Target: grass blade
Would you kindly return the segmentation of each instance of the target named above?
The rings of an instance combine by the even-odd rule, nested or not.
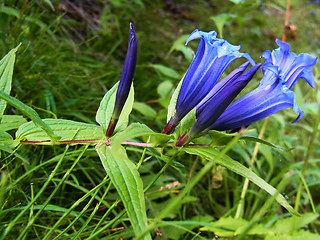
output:
[[[17,51],[21,44],[21,42],[17,47],[11,50],[8,54],[4,56],[0,62],[0,90],[7,94],[9,94],[11,90],[12,84],[12,78],[14,65],[16,54]],[[1,118],[3,114],[6,107],[7,103],[6,101],[1,99],[0,102],[0,118]]]
[[[241,164],[239,162],[235,161],[226,155],[220,158],[216,158],[220,153],[216,149],[205,147],[190,147],[182,149],[189,154],[195,154],[209,160],[212,160],[234,172],[242,176],[247,178],[251,181],[270,194],[270,195],[275,196],[275,198],[278,202],[281,205],[293,214],[298,215],[300,214],[297,211],[293,209],[282,195],[278,193],[276,189],[270,185],[252,171]]]
[[[38,126],[43,129],[53,142],[54,142],[59,139],[59,137],[55,135],[51,128],[44,122],[42,120],[35,110],[26,105],[17,99],[13,97],[9,96],[9,95],[2,91],[0,91],[0,98],[4,100],[12,106],[16,108],[23,113],[23,115],[27,116],[28,117],[33,121],[36,126]]]

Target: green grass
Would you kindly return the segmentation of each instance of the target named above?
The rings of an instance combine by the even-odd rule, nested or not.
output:
[[[134,82],[135,90],[135,101],[147,104],[152,110],[134,108],[130,116],[131,122],[142,122],[158,133],[165,125],[167,107],[173,90],[186,71],[190,62],[180,50],[169,52],[175,41],[183,35],[189,34],[196,28],[205,31],[216,30],[216,24],[209,18],[222,13],[237,15],[225,23],[223,35],[230,43],[238,44],[258,62],[263,50],[275,48],[274,39],[282,37],[285,7],[281,1],[247,1],[243,4],[235,4],[230,1],[167,1],[106,1],[83,1],[76,11],[67,3],[76,1],[42,1],[4,1],[0,10],[0,51],[2,56],[21,42],[15,65],[11,95],[36,110],[40,117],[66,119],[95,124],[95,113],[104,94],[119,80],[126,52],[128,23],[134,22],[138,40],[138,59]],[[230,157],[248,167],[285,196],[287,200],[303,217],[295,217],[277,203],[274,198],[250,182],[247,188],[242,188],[246,179],[225,168],[198,157],[180,152],[173,161],[165,159],[157,149],[126,146],[128,158],[138,165],[144,188],[153,182],[145,193],[145,200],[151,235],[156,238],[156,228],[162,235],[162,239],[213,239],[216,235],[223,239],[277,239],[285,236],[289,239],[318,239],[320,224],[316,214],[320,211],[319,179],[320,175],[320,146],[318,134],[320,114],[319,67],[314,66],[316,89],[310,89],[303,80],[295,86],[298,104],[306,111],[304,117],[296,124],[289,123],[296,117],[290,109],[281,112],[250,126],[246,133],[257,137],[265,127],[262,138],[280,146],[294,149],[286,152],[247,141],[239,141],[227,152]],[[47,146],[18,145],[12,152],[1,151],[0,204],[0,234],[6,234],[5,239],[121,239],[133,239],[134,231],[116,188],[107,176],[93,145]],[[316,56],[320,53],[319,5],[315,3],[292,1],[290,21],[298,27],[295,38],[289,37],[288,41],[296,53],[308,52]],[[8,105],[5,115],[22,115],[20,111]],[[197,44],[192,42],[187,46],[195,52]],[[165,148],[163,153],[170,157],[171,148]],[[243,230],[233,235],[237,226],[243,226]],[[255,77],[250,86],[256,86],[259,78]],[[156,68],[156,63],[165,66],[170,69]],[[216,149],[227,151],[223,146]],[[241,196],[245,196],[241,205]]]

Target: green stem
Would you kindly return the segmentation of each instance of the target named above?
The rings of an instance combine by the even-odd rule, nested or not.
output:
[[[249,184],[249,179],[247,178],[245,178],[244,184],[242,190],[239,203],[238,204],[235,216],[235,218],[240,218],[243,216],[245,199]],[[254,163],[259,150],[260,144],[258,141],[255,145],[255,146],[254,150],[252,154],[251,160],[252,166]],[[258,138],[262,138],[266,128],[268,121],[269,118],[265,118],[263,125],[259,134]],[[249,169],[251,169],[250,167]]]
[[[178,154],[181,150],[181,148],[179,148],[177,152],[172,156],[169,159],[166,163],[157,174],[149,184],[144,190],[144,192],[147,192],[151,186],[155,183],[165,170],[171,165],[174,160],[174,159]]]

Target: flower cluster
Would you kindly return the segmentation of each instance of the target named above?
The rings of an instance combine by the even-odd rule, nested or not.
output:
[[[186,42],[186,44],[193,39],[200,38],[200,42],[194,59],[184,77],[179,93],[175,108],[174,114],[171,118],[162,132],[163,133],[170,134],[183,118],[189,112],[201,102],[208,94],[212,94],[212,90],[226,68],[236,59],[243,57],[247,58],[253,66],[255,63],[247,53],[239,53],[240,46],[235,46],[222,39],[216,38],[216,31],[207,32],[203,32],[196,29],[189,37]]]
[[[290,48],[289,44],[283,42],[277,39],[276,42],[279,47],[272,52],[266,50],[261,56],[266,59],[262,67],[263,72],[264,74],[258,87],[240,98],[229,106],[219,118],[207,129],[222,130],[226,130],[235,129],[240,127],[249,125],[281,110],[288,108],[293,108],[293,111],[298,113],[298,117],[294,122],[298,121],[302,117],[303,112],[297,104],[295,98],[295,93],[291,90],[299,78],[305,79],[311,87],[315,87],[314,76],[313,78],[312,67],[316,64],[317,58],[307,53],[303,53],[298,55],[292,52],[289,52]]]
[[[182,146],[195,137],[205,133],[210,130],[228,130],[237,129],[251,124],[286,108],[293,108],[293,111],[298,113],[297,121],[302,117],[303,112],[297,104],[295,98],[295,93],[291,90],[299,78],[304,78],[311,87],[315,86],[312,68],[317,62],[317,58],[307,53],[297,54],[290,52],[290,45],[277,39],[276,43],[280,47],[272,51],[267,50],[261,55],[265,60],[264,64],[256,64],[248,54],[239,52],[241,46],[235,46],[223,39],[216,38],[216,31],[206,32],[195,30],[187,39],[186,44],[193,39],[200,38],[200,42],[196,54],[183,79],[179,92],[174,112],[167,124],[161,132],[169,135],[184,117],[195,108],[197,120],[189,132],[178,139],[177,146]],[[128,51],[118,89],[113,114],[106,135],[111,136],[129,92],[135,69],[137,54],[137,41],[133,26],[130,22]],[[261,66],[263,76],[257,88],[249,92],[233,102],[236,97],[253,77]],[[222,80],[218,81],[228,66],[235,60],[243,57],[249,60],[234,70]],[[250,63],[253,66],[246,71]]]

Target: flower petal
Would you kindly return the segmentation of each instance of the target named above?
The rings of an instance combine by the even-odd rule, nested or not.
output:
[[[240,127],[249,125],[264,118],[284,109],[289,108],[293,108],[293,110],[299,114],[297,118],[294,122],[298,121],[302,116],[303,112],[297,104],[295,98],[295,93],[287,88],[285,83],[282,81],[278,81],[273,84],[268,87],[269,88],[259,86],[259,87],[245,95],[229,106],[225,111],[215,123],[209,127],[209,129],[220,130],[228,130],[240,128]]]
[[[236,69],[232,72],[225,78],[218,83],[214,87],[210,92],[201,102],[196,108],[197,121],[192,128],[189,133],[190,137],[196,135],[204,130],[214,123],[233,100],[247,84],[251,80],[253,76],[259,68],[261,64],[257,64],[250,69],[243,73],[250,62],[247,62]]]
[[[284,80],[288,88],[291,89],[299,78],[304,78],[312,88],[315,84],[313,76],[310,72],[312,72],[312,66],[316,65],[317,58],[307,53],[302,53],[298,55],[293,52],[289,52],[290,48],[290,45],[277,39],[276,42],[279,47],[271,52],[268,50],[263,53],[261,57],[265,58],[265,64],[269,65],[273,65],[279,67],[279,73],[280,77]],[[269,80],[266,77],[265,80]]]
[[[189,37],[186,42],[187,43],[193,39],[200,38],[199,46],[196,55],[184,77],[184,78],[178,97],[176,105],[176,114],[173,121],[178,122],[202,100],[214,86],[222,74],[232,61],[238,58],[243,57],[247,58],[251,64],[255,64],[254,62],[248,54],[239,52],[240,46],[235,46],[222,39],[216,38],[216,31],[206,32],[195,30]]]

